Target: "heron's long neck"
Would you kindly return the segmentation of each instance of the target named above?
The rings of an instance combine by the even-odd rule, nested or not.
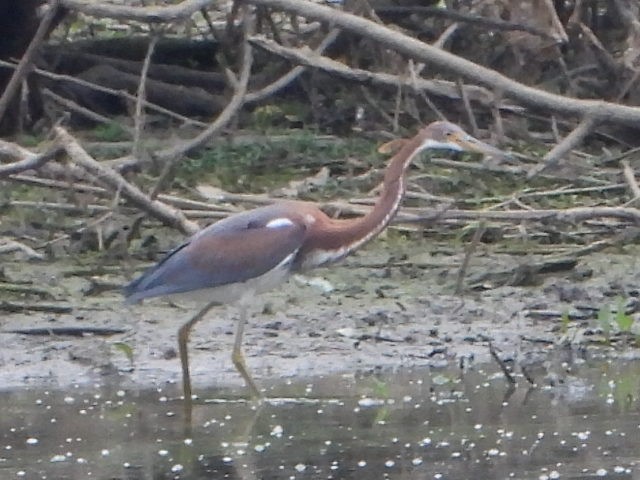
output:
[[[405,192],[405,171],[415,156],[420,150],[420,141],[415,139],[407,142],[403,147],[391,160],[386,170],[381,194],[371,211],[363,217],[357,219],[339,220],[329,219],[326,215],[317,228],[311,228],[307,239],[298,256],[296,268],[303,270],[333,263],[340,260],[350,253],[374,238],[387,226],[397,211],[399,207]]]
[[[347,230],[353,235],[346,254],[358,248],[379,234],[390,222],[398,210],[405,194],[406,184],[405,174],[409,165],[420,150],[419,141],[415,139],[407,142],[400,151],[393,156],[385,172],[382,191],[372,210],[366,215],[356,220],[351,220]]]

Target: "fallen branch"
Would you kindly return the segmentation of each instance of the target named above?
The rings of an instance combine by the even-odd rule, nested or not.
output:
[[[303,73],[307,70],[304,66],[297,66],[276,80],[257,91],[247,93],[245,99],[246,104],[259,102],[260,101],[271,96],[289,85]],[[336,40],[340,33],[340,29],[332,29],[314,51],[318,55],[320,55]]]
[[[640,224],[640,209],[628,207],[575,207],[561,210],[546,209],[490,211],[458,210],[451,209],[444,212],[434,209],[422,209],[419,214],[414,214],[402,212],[397,217],[399,221],[410,223],[431,223],[436,216],[440,220],[458,219],[469,220],[475,220],[484,219],[498,221],[543,221],[548,222],[575,223],[596,218],[614,218]],[[425,213],[429,210],[433,210],[433,213]],[[414,211],[421,209],[410,209]]]
[[[637,201],[640,197],[640,187],[637,182],[634,172],[627,160],[622,160],[621,164],[623,168],[623,174],[626,181],[633,195],[632,201]]]
[[[592,118],[597,122],[606,121],[635,126],[640,122],[640,108],[625,106],[598,100],[583,100],[555,94],[522,84],[492,70],[401,33],[393,29],[353,14],[313,2],[302,0],[249,0],[252,4],[299,15],[306,18],[326,22],[334,26],[376,41],[385,46],[418,61],[435,65],[500,91],[506,96],[512,97],[533,108],[546,109],[568,115],[575,115],[585,118]],[[61,0],[62,5],[76,11],[95,16],[139,21],[150,23],[163,22],[186,18],[201,9],[213,4],[213,0],[185,0],[179,4],[162,7],[135,7],[77,0]]]
[[[112,335],[125,333],[128,331],[122,328],[82,326],[76,327],[71,326],[69,327],[40,327],[8,330],[0,331],[0,333],[9,334],[31,335],[38,336],[66,336],[83,337],[88,335],[95,336],[112,336]]]
[[[46,163],[58,156],[64,150],[60,145],[55,145],[45,152],[41,154],[31,154],[25,158],[24,152],[27,151],[19,147],[8,142],[0,142],[0,154],[2,154],[4,149],[8,153],[20,155],[22,159],[12,163],[6,164],[0,164],[0,178],[30,170],[35,170],[41,167]]]
[[[131,203],[163,223],[176,228],[186,234],[193,234],[199,230],[198,224],[187,219],[181,211],[173,208],[157,200],[152,200],[139,189],[125,180],[121,175],[109,168],[102,165],[91,157],[73,137],[62,127],[55,127],[54,131],[58,140],[74,163],[80,166],[103,183],[119,193]]]
[[[26,255],[30,259],[44,260],[45,256],[31,248],[17,241],[13,240],[4,239],[0,239],[0,254],[11,253],[19,251]]]
[[[640,108],[625,106],[598,100],[585,100],[568,97],[551,93],[519,83],[495,71],[420,41],[397,31],[364,18],[323,5],[303,0],[250,0],[251,3],[296,14],[306,18],[327,22],[335,26],[373,40],[383,45],[418,61],[432,64],[500,91],[506,96],[512,97],[531,107],[587,118],[592,118],[597,122],[606,121],[619,123],[636,127],[640,121]]]
[[[87,213],[91,215],[102,212],[109,212],[113,209],[109,206],[97,204],[79,205],[75,203],[52,202],[34,201],[10,200],[4,205],[11,207],[30,208],[42,210],[52,210],[63,211],[69,213],[74,213],[78,214]]]
[[[118,90],[110,88],[79,78],[68,75],[54,73],[38,68],[34,68],[33,72],[43,77],[59,82],[68,82],[100,92],[108,94],[125,100],[132,103],[136,103],[136,96],[131,94],[124,90]],[[198,120],[192,119],[148,101],[144,98],[143,105],[147,108],[187,124],[191,124],[196,126],[205,127],[207,124]],[[17,65],[0,59],[0,67],[15,69]]]
[[[580,144],[594,129],[598,125],[593,117],[587,117],[568,135],[551,150],[547,153],[543,159],[543,163],[533,169],[528,173],[527,178],[530,179],[547,169],[558,164],[559,160]]]
[[[310,67],[316,68],[332,75],[339,76],[347,80],[360,83],[389,87],[396,89],[400,86],[415,91],[425,91],[433,95],[454,99],[461,99],[461,86],[447,80],[427,80],[416,76],[402,75],[397,75],[381,72],[372,72],[367,70],[352,68],[342,63],[305,48],[291,48],[283,46],[262,36],[252,36],[249,41],[254,45],[293,62]],[[468,98],[488,107],[494,105],[494,95],[488,90],[482,87],[470,85],[463,86],[464,92]],[[520,110],[520,108],[512,105],[502,104],[498,108],[514,111]]]
[[[629,222],[640,225],[640,209],[629,207],[577,207],[565,209],[496,210],[475,210],[403,207],[395,218],[394,223],[423,224],[431,224],[436,220],[441,221],[452,220],[475,221],[483,219],[492,221],[511,222],[533,221],[544,222],[576,223],[597,218],[612,218]],[[323,207],[334,211],[338,211],[347,216],[365,215],[371,208],[342,202],[327,202]]]
[[[413,14],[421,14],[429,17],[442,18],[446,18],[453,21],[482,26],[484,30],[519,31],[526,32],[539,37],[551,40],[559,40],[556,36],[550,34],[546,31],[535,27],[523,24],[510,22],[498,19],[458,12],[452,9],[437,7],[428,7],[416,5],[406,6],[384,5],[375,9],[376,13],[381,16],[391,15],[400,16],[407,16]]]
[[[160,23],[181,20],[189,17],[200,10],[205,8],[215,3],[215,0],[184,0],[178,4],[163,6],[150,6],[140,7],[118,4],[103,3],[94,1],[78,0],[61,0],[61,4],[68,8],[82,13],[100,18],[110,18],[126,20],[135,20],[147,23]]]
[[[32,304],[3,301],[0,304],[0,311],[11,313],[16,313],[34,311],[52,313],[70,313],[73,311],[73,307],[64,305],[48,304],[36,303],[38,304]]]
[[[86,184],[41,178],[29,175],[13,175],[7,178],[14,182],[35,186],[66,191],[72,191],[80,193],[90,193],[101,197],[112,196],[111,192],[105,188]],[[166,194],[160,194],[157,198],[162,202],[177,208],[183,209],[187,208],[211,212],[212,211],[233,213],[239,210],[235,207],[208,203]],[[266,204],[271,202],[254,200],[251,195],[239,196],[234,200],[233,197],[227,198],[221,195],[219,198],[225,198],[225,202],[234,201],[253,204],[258,203]]]

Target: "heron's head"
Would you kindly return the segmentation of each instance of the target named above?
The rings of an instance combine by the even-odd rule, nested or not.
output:
[[[508,155],[507,153],[475,138],[467,133],[460,127],[452,123],[445,121],[436,121],[423,128],[417,135],[420,141],[420,150],[433,149],[446,149],[456,151],[474,152],[503,157]]]

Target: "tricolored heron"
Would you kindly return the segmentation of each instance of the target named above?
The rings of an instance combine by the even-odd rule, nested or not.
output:
[[[397,211],[405,193],[405,172],[415,156],[426,149],[443,149],[484,153],[491,155],[505,155],[501,151],[472,137],[455,124],[439,120],[423,128],[412,138],[398,143],[398,150],[391,159],[385,173],[382,192],[372,210],[363,217],[350,219],[332,219],[312,203],[290,201],[278,203],[230,216],[205,228],[166,255],[161,261],[125,287],[124,292],[129,304],[147,298],[201,291],[207,300],[206,306],[180,328],[178,334],[179,352],[182,368],[185,400],[190,401],[192,397],[187,346],[190,330],[215,304],[239,303],[240,311],[231,359],[255,398],[260,397],[260,393],[246,366],[242,349],[242,337],[247,318],[247,307],[251,298],[284,282],[291,274],[335,263],[374,238],[387,226]]]

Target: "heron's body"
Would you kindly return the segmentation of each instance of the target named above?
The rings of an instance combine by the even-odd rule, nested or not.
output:
[[[203,310],[180,329],[179,341],[186,398],[191,396],[186,345],[190,328],[199,321],[213,304],[239,302],[244,305],[244,300],[273,288],[285,281],[291,273],[304,271],[337,262],[378,235],[390,222],[400,206],[405,190],[405,171],[417,154],[426,148],[439,148],[497,153],[501,152],[469,136],[458,127],[447,122],[435,122],[421,130],[414,138],[404,141],[400,149],[391,160],[385,174],[382,193],[372,210],[363,217],[351,219],[332,219],[311,203],[289,201],[271,205],[234,215],[208,226],[171,252],[155,266],[125,287],[127,301],[133,303],[146,298],[189,293],[202,293],[208,304]],[[259,394],[245,366],[240,347],[246,309],[242,307],[242,318],[239,324],[233,356],[234,362],[255,395]]]

